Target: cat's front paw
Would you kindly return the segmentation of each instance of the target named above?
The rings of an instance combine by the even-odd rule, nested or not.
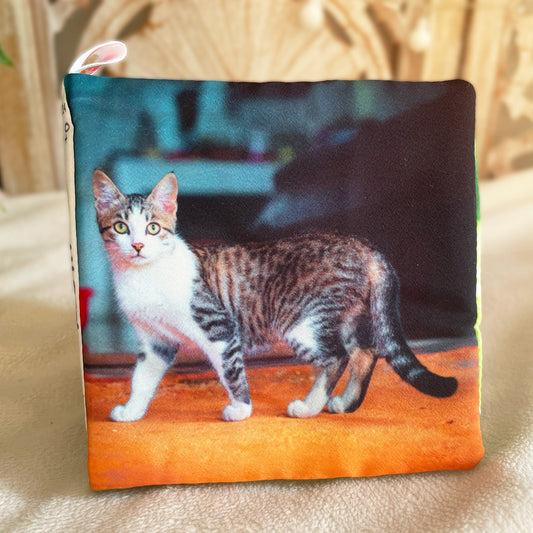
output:
[[[139,413],[127,408],[127,404],[125,405],[118,405],[113,408],[110,414],[111,419],[116,422],[126,422],[135,421],[140,419],[144,416],[144,412]]]
[[[345,412],[345,408],[344,403],[341,396],[335,396],[329,400],[327,404],[327,408],[330,413],[343,413]]]
[[[234,404],[226,406],[223,410],[223,419],[226,421],[239,421],[249,417],[252,411],[252,405],[243,402],[239,402]]]
[[[287,412],[290,417],[301,418],[307,418],[312,417],[317,415],[318,413],[311,409],[308,404],[301,400],[295,400],[290,403],[288,407]]]

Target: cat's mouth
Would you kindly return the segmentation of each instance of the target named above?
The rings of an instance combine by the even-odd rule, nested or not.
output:
[[[130,256],[131,259],[134,260],[142,259],[146,259],[146,256],[143,255],[139,252],[138,252],[131,255]]]

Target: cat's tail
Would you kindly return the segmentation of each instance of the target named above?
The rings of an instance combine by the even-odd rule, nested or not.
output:
[[[457,380],[453,377],[443,377],[429,371],[416,357],[406,342],[401,324],[399,309],[399,280],[393,269],[389,267],[384,269],[373,285],[370,298],[370,308],[372,316],[372,329],[377,357],[384,357],[398,375],[405,381],[421,392],[436,397],[448,397],[454,394],[458,385]]]

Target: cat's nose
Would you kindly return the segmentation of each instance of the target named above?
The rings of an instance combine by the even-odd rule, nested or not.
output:
[[[144,244],[139,242],[140,243],[132,243],[132,247],[139,253],[142,249],[144,246]]]

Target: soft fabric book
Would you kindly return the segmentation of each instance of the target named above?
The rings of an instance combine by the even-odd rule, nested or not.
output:
[[[68,153],[74,283],[78,295],[91,487],[101,489],[159,484],[364,476],[474,467],[484,455],[479,426],[480,384],[477,187],[474,148],[474,90],[463,80],[427,83],[327,80],[320,82],[268,83],[110,78],[90,75],[98,65],[121,52],[119,43],[92,50],[64,80],[65,139]]]

